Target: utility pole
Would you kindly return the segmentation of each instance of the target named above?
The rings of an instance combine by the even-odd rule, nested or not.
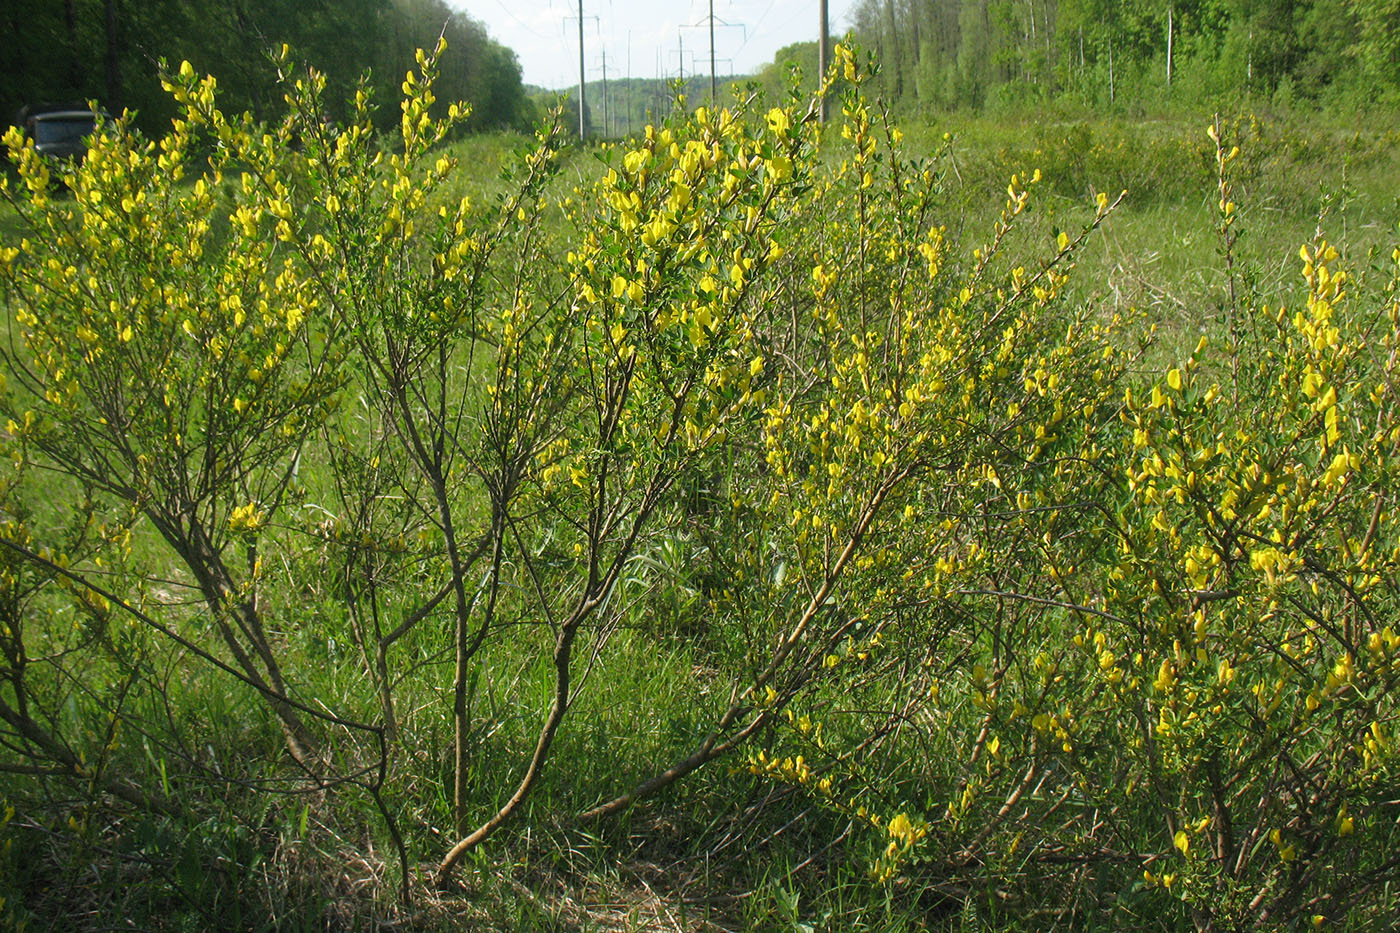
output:
[[[607,68],[606,49],[602,49],[602,82],[603,104],[603,132],[605,137],[610,137],[611,133],[609,107],[607,79]]]
[[[664,91],[667,79],[663,78],[663,74],[669,74],[663,71],[663,55],[661,46],[656,47],[655,76],[652,91],[652,105],[645,119],[652,121],[660,120],[661,115],[661,109],[664,99]]]
[[[579,64],[578,95],[579,137],[582,142],[586,137],[586,121],[585,114],[586,110],[584,24],[583,0],[578,0],[578,30]],[[595,21],[595,29],[597,24],[597,16],[586,17]],[[565,16],[565,22],[571,17]]]
[[[579,53],[579,93],[578,106],[580,143],[586,139],[585,108],[585,77],[583,0],[578,0],[578,31]],[[826,0],[821,0],[824,4]]]
[[[824,81],[829,67],[830,49],[829,51],[828,0],[820,0],[819,7],[819,73],[818,82]],[[823,124],[827,122],[829,113],[827,98],[823,95],[820,106],[820,120]]]
[[[710,101],[712,105],[717,98],[717,80],[715,36],[716,25],[722,28],[740,28],[747,40],[747,30],[744,24],[729,23],[714,16],[714,0],[709,0],[709,13],[705,20],[694,24],[682,25],[680,29],[695,28],[707,28],[709,41],[710,79]]]

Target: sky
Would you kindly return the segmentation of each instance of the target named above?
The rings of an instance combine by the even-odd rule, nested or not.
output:
[[[609,79],[631,76],[641,78],[676,77],[683,59],[686,75],[709,72],[709,4],[714,3],[716,72],[720,75],[752,73],[771,60],[778,49],[797,41],[815,41],[818,35],[819,0],[583,0],[586,80],[602,79],[604,55]],[[578,82],[578,0],[449,0],[450,5],[484,24],[492,38],[517,52],[525,83],[551,89],[566,89]],[[858,0],[828,0],[830,27],[834,35],[843,34]]]

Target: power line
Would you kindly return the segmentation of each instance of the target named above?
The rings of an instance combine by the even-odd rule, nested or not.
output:
[[[495,0],[498,6],[513,20],[520,26],[535,37],[548,42],[550,38],[540,33],[523,20],[522,20],[501,0]]]
[[[712,105],[717,96],[716,57],[715,46],[715,30],[717,25],[722,28],[738,28],[744,31],[745,43],[747,39],[747,28],[741,23],[729,23],[715,16],[714,11],[714,0],[708,0],[708,14],[699,21],[692,24],[682,24],[680,29],[701,28],[708,28],[709,40],[710,75],[710,97]]]
[[[753,36],[759,34],[759,28],[772,10],[778,0],[770,0],[769,4],[759,18],[754,28],[754,33],[750,34],[746,32],[745,39],[735,54],[737,54],[742,51]]]

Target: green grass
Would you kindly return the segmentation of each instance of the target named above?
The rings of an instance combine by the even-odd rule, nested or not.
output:
[[[1070,293],[1109,312],[1137,312],[1158,327],[1158,348],[1151,358],[1163,364],[1190,351],[1202,333],[1218,332],[1229,287],[1222,258],[1213,146],[1206,133],[1213,114],[1139,122],[1093,118],[1044,125],[954,114],[906,129],[908,149],[914,153],[941,153],[949,214],[936,220],[962,236],[984,237],[1000,211],[1008,176],[1042,170],[1026,237],[1030,249],[1047,255],[1056,229],[1074,231],[1092,219],[1092,194],[1128,192],[1123,205],[1077,255]],[[1388,256],[1400,227],[1400,197],[1395,190],[1394,160],[1400,148],[1400,134],[1382,120],[1366,128],[1332,125],[1304,114],[1222,115],[1227,144],[1241,146],[1241,158],[1230,167],[1241,237],[1234,247],[1238,290],[1258,306],[1296,305],[1302,293],[1298,247],[1320,235],[1338,247],[1353,273],[1365,273],[1373,250]]]

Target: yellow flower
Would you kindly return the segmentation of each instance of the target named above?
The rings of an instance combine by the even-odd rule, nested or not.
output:
[[[255,503],[248,503],[232,510],[228,518],[228,524],[231,531],[246,531],[250,532],[258,530],[266,522],[266,514],[260,510]]]

